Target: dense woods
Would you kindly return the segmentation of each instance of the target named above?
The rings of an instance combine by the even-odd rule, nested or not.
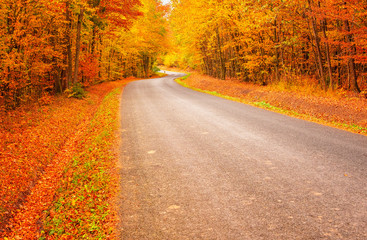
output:
[[[79,84],[85,86],[98,82],[109,80],[114,80],[129,76],[145,77],[151,75],[154,61],[160,48],[165,31],[165,22],[164,17],[166,10],[159,1],[152,0],[21,0],[0,0],[0,107],[8,109],[36,100],[46,100],[51,95],[62,92],[74,85]]]
[[[176,49],[164,59],[166,65],[197,68],[207,74],[221,79],[236,78],[246,81],[264,84],[282,82],[301,85],[312,84],[319,85],[323,90],[341,88],[348,89],[358,93],[367,89],[366,78],[367,68],[367,2],[352,0],[326,0],[322,1],[310,0],[305,1],[291,0],[254,1],[246,0],[212,0],[208,1],[194,0],[173,0],[173,10],[171,14],[171,21]]]
[[[19,0],[15,1],[0,0],[0,108],[11,109],[28,102],[39,101],[43,102],[56,93],[60,93],[76,85],[86,86],[99,82],[118,79],[129,76],[146,77],[151,75],[157,58],[163,52],[168,52],[162,60],[167,66],[189,67],[198,69],[207,74],[221,79],[234,78],[262,84],[275,83],[281,81],[291,84],[318,84],[323,90],[342,88],[359,93],[367,90],[366,69],[367,55],[366,51],[367,35],[367,2],[352,0],[301,1],[295,0],[252,1],[244,0],[213,0],[207,1],[195,0],[172,0],[172,7],[168,18],[169,8],[156,0],[48,0]],[[167,18],[171,25],[170,39],[171,43],[167,42]]]

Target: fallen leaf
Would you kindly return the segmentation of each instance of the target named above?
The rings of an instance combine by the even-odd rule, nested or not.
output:
[[[168,207],[168,210],[175,210],[180,209],[180,206],[176,205],[172,205]]]

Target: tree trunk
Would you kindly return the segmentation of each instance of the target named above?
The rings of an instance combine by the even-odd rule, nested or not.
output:
[[[96,41],[95,39],[96,37],[96,32],[97,30],[95,25],[94,24],[92,31],[92,36],[91,49],[90,51],[92,55],[95,53],[95,47],[96,43],[95,45]]]
[[[331,62],[330,51],[329,44],[326,40],[326,53],[328,66],[329,80],[329,86],[333,91],[334,87],[334,84],[332,74],[332,69]],[[327,31],[327,22],[325,18],[323,21],[323,34],[325,39],[327,40],[326,29]]]
[[[70,0],[66,1],[66,16],[67,28],[65,36],[65,39],[67,47],[67,57],[66,55],[67,61],[66,80],[66,81],[64,84],[63,88],[68,88],[72,80],[72,45],[71,38],[72,20],[70,14]]]
[[[221,43],[218,27],[216,30],[217,42],[218,46],[219,62],[220,67],[219,65],[220,72],[219,77],[223,80],[225,80],[226,75],[226,71],[225,62],[223,58]]]
[[[348,61],[348,66],[350,75],[350,81],[352,89],[355,92],[360,93],[361,91],[358,85],[357,79],[357,75],[356,73],[354,56],[356,52],[356,48],[354,44],[353,43],[353,36],[350,32],[350,25],[348,20],[345,20],[344,23],[346,32],[348,32],[347,36],[346,37],[347,42],[350,44],[349,52],[350,54]]]
[[[78,82],[78,78],[79,60],[80,51],[81,39],[81,31],[83,18],[84,12],[84,8],[81,7],[80,12],[78,16],[77,28],[76,45],[75,60],[74,75],[73,84],[77,83]]]
[[[326,85],[325,80],[323,69],[322,58],[321,52],[320,41],[317,31],[317,25],[315,17],[311,16],[311,18],[312,28],[315,40],[317,57],[317,65],[319,69],[321,83],[324,90],[326,89]],[[311,0],[308,0],[309,7],[312,14],[312,4]]]
[[[274,21],[274,42],[277,46],[275,48],[275,80],[277,83],[280,79],[279,70],[279,39],[277,31],[278,24],[277,20],[277,16]]]

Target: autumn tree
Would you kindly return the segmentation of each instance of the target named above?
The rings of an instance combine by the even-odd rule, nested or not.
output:
[[[306,84],[316,79],[320,87],[324,89],[344,87],[358,93],[367,87],[365,78],[366,70],[366,12],[367,6],[365,2],[350,0],[303,1],[291,0],[258,1],[240,0],[216,0],[204,1],[182,0],[178,1],[174,0],[170,22],[174,38],[175,52],[167,55],[164,63],[198,68],[205,73],[218,78],[236,78],[262,84],[273,82],[284,81],[288,84]]]
[[[102,72],[109,78],[117,78],[131,76],[131,75],[139,77],[148,77],[152,75],[154,67],[158,54],[165,50],[166,46],[166,19],[163,17],[166,15],[168,8],[162,5],[160,1],[152,0],[142,0],[142,5],[138,8],[142,15],[138,16],[136,20],[129,28],[129,32],[122,29],[111,29],[109,37],[103,40],[103,45],[106,46],[105,50],[102,54],[102,61],[105,62],[105,67]]]
[[[2,109],[14,108],[24,103],[31,102],[48,95],[63,92],[68,88],[78,83],[85,86],[96,82],[112,80],[120,77],[133,75],[140,76],[147,76],[151,74],[151,69],[154,64],[157,52],[161,51],[165,36],[165,21],[164,16],[167,10],[159,1],[143,1],[144,5],[138,0],[41,0],[37,1],[29,0],[12,1],[8,0],[0,0],[0,105]],[[126,37],[128,43],[124,46],[125,42],[121,40],[122,36]],[[123,70],[127,65],[131,66],[129,70]]]

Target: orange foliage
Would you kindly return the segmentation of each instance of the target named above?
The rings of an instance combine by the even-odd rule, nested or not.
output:
[[[85,86],[97,80],[96,76],[100,75],[105,80],[112,80],[110,73],[107,78],[103,76],[103,68],[111,70],[109,65],[121,63],[122,53],[114,59],[110,49],[118,47],[109,41],[111,32],[125,32],[141,14],[136,7],[141,5],[139,0],[108,1],[92,0],[70,0],[64,1],[52,0],[24,1],[0,0],[0,107],[12,109],[34,101],[42,97],[44,92],[53,93],[61,93],[77,82],[84,82]],[[96,53],[101,56],[97,58]]]
[[[269,1],[261,0],[256,1],[250,0],[215,0],[211,1],[199,0],[172,1],[173,8],[170,19],[174,37],[172,41],[176,48],[174,53],[170,53],[163,59],[166,65],[184,68],[188,67],[200,70],[206,74],[220,79],[235,78],[250,82],[265,84],[286,80],[289,75],[318,79],[319,85],[326,91],[343,88],[359,93],[366,94],[367,39],[367,5],[366,1],[344,0],[309,0],[305,1],[291,0],[286,1],[276,0]]]

